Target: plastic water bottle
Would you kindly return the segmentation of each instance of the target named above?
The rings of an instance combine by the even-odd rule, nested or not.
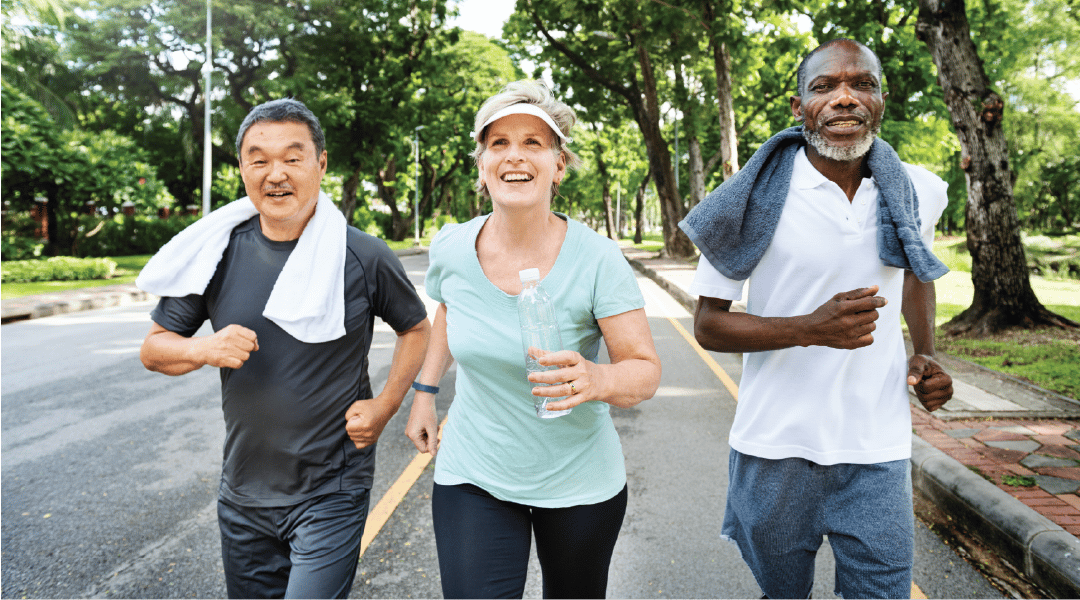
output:
[[[520,271],[519,276],[523,287],[517,303],[523,348],[525,353],[525,362],[528,373],[539,372],[558,369],[558,366],[543,366],[538,361],[539,357],[551,352],[556,352],[563,349],[558,323],[552,301],[540,284],[539,269],[533,268]],[[562,400],[566,396],[558,398],[534,397],[534,407],[539,418],[555,418],[570,413],[570,409],[558,411],[549,411],[546,407],[548,403]],[[550,384],[535,384],[540,387]]]

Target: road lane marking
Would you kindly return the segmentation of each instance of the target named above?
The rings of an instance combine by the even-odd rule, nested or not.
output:
[[[367,516],[358,561],[362,558],[366,550],[423,472],[432,459],[431,453],[418,453],[414,458]],[[442,429],[448,421],[445,417],[439,427],[439,438],[441,439]]]
[[[699,355],[706,364],[714,373],[737,402],[738,398],[738,387],[730,377],[711,356],[679,322],[670,316],[665,315],[665,317]],[[911,581],[911,599],[926,600],[927,596],[916,583]],[[657,300],[650,290],[643,290],[655,303]]]
[[[738,402],[738,386],[728,374],[680,323],[672,317],[668,315],[663,315],[698,354],[717,377],[734,399]],[[651,290],[645,289],[645,293],[650,296],[654,303],[659,303],[659,301],[655,296]]]

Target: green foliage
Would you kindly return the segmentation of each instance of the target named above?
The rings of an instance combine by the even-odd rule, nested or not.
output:
[[[1002,477],[1002,484],[1010,486],[1021,487],[1032,487],[1036,485],[1036,481],[1033,477],[1020,475],[1004,474]]]
[[[50,217],[50,241],[54,253],[70,252],[78,215],[92,205],[94,210],[113,213],[125,205],[132,206],[138,211],[153,211],[171,201],[147,160],[147,153],[132,140],[111,131],[93,133],[80,129],[64,130],[59,128],[41,105],[5,81],[3,85],[2,156],[0,160],[5,188],[5,198],[13,211],[29,211],[38,197],[46,199]]]
[[[104,219],[94,216],[83,216],[78,219],[79,236],[76,241],[76,248],[78,256],[94,256],[98,257],[156,253],[161,247],[179,232],[197,220],[195,216],[176,216],[165,219],[140,215],[129,216],[121,215],[116,217]]]
[[[13,212],[4,216],[3,228],[0,232],[0,255],[4,261],[15,260],[28,260],[41,257],[45,244],[35,237],[34,233],[38,225],[29,213]]]
[[[55,293],[70,290],[133,283],[140,272],[152,255],[125,256],[111,257],[117,264],[116,270],[111,278],[107,279],[72,281],[45,281],[22,283],[5,283],[0,290],[0,295],[3,299],[16,298],[32,295]]]
[[[1045,277],[1080,279],[1080,234],[1066,235],[1033,235],[1023,234],[1022,236],[1029,262],[1034,272]]]
[[[117,266],[115,262],[106,258],[83,259],[70,257],[53,257],[45,260],[7,261],[0,263],[3,282],[31,282],[40,281],[106,279],[113,274]]]
[[[41,257],[45,244],[35,239],[27,237],[12,235],[5,232],[0,240],[0,255],[3,261],[20,260],[28,260]]]
[[[983,2],[968,2],[968,14],[987,74],[1006,101],[1004,126],[1009,146],[1011,166],[1015,174],[1014,193],[1021,222],[1027,228],[1044,231],[1077,231],[1080,226],[1080,154],[1077,150],[1076,134],[1080,129],[1080,112],[1077,100],[1067,89],[1080,78],[1080,20],[1076,3],[1068,0],[987,0]]]

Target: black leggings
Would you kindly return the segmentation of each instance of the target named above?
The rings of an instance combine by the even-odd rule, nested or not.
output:
[[[558,508],[540,508],[498,500],[479,487],[469,484],[447,486],[435,484],[432,497],[433,518],[444,598],[521,598],[524,593],[529,559],[531,530],[535,532],[537,552],[542,572],[544,598],[605,598],[609,564],[627,506],[627,487],[610,499],[597,504]]]

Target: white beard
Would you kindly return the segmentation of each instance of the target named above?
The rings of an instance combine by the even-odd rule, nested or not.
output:
[[[859,141],[852,145],[846,146],[832,146],[827,139],[816,130],[812,131],[804,126],[803,131],[804,137],[815,149],[822,156],[840,162],[850,162],[861,158],[868,152],[880,130],[880,122],[871,128]]]

